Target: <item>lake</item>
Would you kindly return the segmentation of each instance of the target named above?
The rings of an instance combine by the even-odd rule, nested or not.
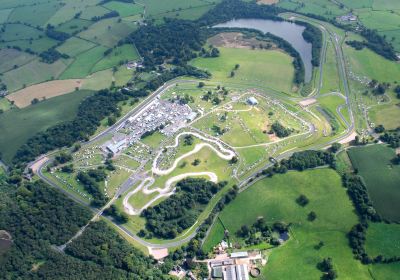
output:
[[[304,64],[305,70],[305,81],[307,82],[311,81],[312,73],[312,66],[311,62],[312,58],[312,44],[305,41],[302,35],[303,30],[304,31],[305,27],[290,22],[284,21],[276,21],[260,19],[236,19],[220,24],[214,26],[214,27],[231,28],[241,28],[254,29],[260,31],[264,33],[270,33],[276,36],[280,37],[284,39],[292,45],[294,49],[298,51],[302,60]]]

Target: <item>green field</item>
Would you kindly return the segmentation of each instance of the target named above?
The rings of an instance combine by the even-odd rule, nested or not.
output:
[[[14,22],[18,22],[18,21],[34,26],[44,26],[46,23],[61,6],[60,2],[50,1],[46,3],[36,5],[17,7],[11,13],[7,21]]]
[[[386,129],[393,130],[397,129],[400,125],[399,118],[400,120],[400,108],[399,101],[394,94],[390,96],[391,100],[390,100],[389,104],[383,104],[376,106],[371,107],[368,111],[368,115],[373,123],[376,125],[383,125]]]
[[[340,82],[338,70],[337,65],[336,56],[334,49],[333,44],[330,40],[327,45],[326,58],[325,62],[323,66],[323,82],[321,90],[321,93],[339,92],[340,90]]]
[[[96,63],[104,57],[104,52],[108,49],[102,46],[97,46],[85,52],[78,55],[72,64],[65,70],[60,77],[60,79],[83,78],[87,76],[92,73],[92,69]]]
[[[59,47],[56,49],[60,52],[68,55],[71,57],[75,57],[80,54],[93,48],[97,45],[96,44],[89,41],[85,40],[75,37],[71,37],[66,41]]]
[[[0,115],[0,129],[2,132],[0,135],[0,151],[3,155],[2,159],[9,163],[18,148],[38,132],[42,131],[60,122],[73,119],[80,102],[85,98],[94,93],[91,91],[80,91],[58,97],[52,98],[35,105],[22,109],[12,109]]]
[[[0,73],[3,73],[7,71],[11,70],[16,66],[14,65],[21,66],[31,61],[35,58],[34,56],[14,49],[1,49],[0,52]]]
[[[383,145],[370,145],[370,146],[354,148],[348,150],[348,153],[354,168],[358,170],[359,173],[365,181],[369,194],[378,213],[385,219],[393,221],[400,221],[400,205],[398,202],[400,199],[400,166],[391,164],[391,160],[396,156],[394,150]]]
[[[30,85],[50,80],[55,79],[66,69],[71,60],[59,60],[52,64],[43,63],[38,60],[40,59],[36,59],[14,70],[4,73],[2,79],[7,86],[10,91],[14,91]]]
[[[136,2],[143,4],[146,6],[146,13],[150,16],[152,16],[160,14],[174,11],[178,11],[183,9],[187,9],[200,6],[209,5],[210,3],[206,1],[198,0],[171,0],[167,1],[149,0],[140,0]]]
[[[371,79],[375,79],[381,82],[386,82],[393,83],[395,80],[397,83],[396,77],[400,77],[400,64],[392,61],[387,60],[368,49],[365,49],[358,51],[351,47],[347,46],[344,49],[350,62],[351,68],[355,73],[361,76],[366,76]]]
[[[93,22],[90,21],[77,18],[78,19],[75,18],[67,22],[61,24],[55,29],[58,31],[67,33],[71,35],[72,34],[77,33],[81,31],[85,28],[89,27]]]
[[[192,65],[211,72],[213,81],[229,83],[233,83],[250,86],[257,86],[271,88],[280,91],[291,92],[294,72],[292,64],[292,58],[288,55],[280,51],[273,51],[257,50],[230,48],[219,48],[220,52],[220,56],[216,58],[197,58],[192,61]],[[231,73],[237,63],[240,67],[233,78],[229,77]]]
[[[102,5],[106,8],[110,10],[114,10],[114,11],[118,12],[121,17],[125,17],[134,15],[139,14],[143,12],[143,6],[138,4],[126,3],[116,1],[112,1]]]
[[[101,6],[90,6],[88,7],[87,7],[83,10],[81,16],[80,14],[80,18],[87,20],[91,20],[92,18],[97,16],[100,17],[104,15],[109,12],[109,10]]]
[[[17,24],[6,24],[4,28],[5,28],[4,32],[0,34],[0,39],[5,41],[5,42],[9,41],[22,40],[39,39],[39,37],[44,35],[44,33],[38,29],[21,24],[15,23]]]
[[[219,216],[229,231],[234,240],[236,231],[244,224],[250,225],[255,222],[258,217],[263,216],[267,223],[278,221],[283,221],[287,223],[292,223],[290,234],[291,238],[286,244],[270,251],[268,263],[263,269],[261,279],[319,279],[322,274],[315,265],[325,257],[331,257],[340,278],[347,279],[370,279],[367,267],[354,259],[347,240],[346,234],[357,221],[357,217],[354,213],[353,207],[341,183],[339,175],[330,168],[310,171],[298,172],[290,172],[284,175],[277,175],[269,179],[263,179],[242,193],[230,204],[226,206]],[[295,201],[300,194],[306,195],[310,201],[308,205],[304,207],[299,206]],[[313,222],[307,221],[307,216],[310,211],[316,211],[317,219]],[[211,230],[209,240],[219,241],[212,236],[220,231],[217,226]],[[318,251],[313,247],[322,241],[326,244]],[[213,244],[207,240],[204,247],[210,248]]]
[[[375,257],[379,255],[382,255],[389,258],[396,256],[400,256],[400,224],[371,223],[370,222],[367,232],[366,247],[366,251],[370,256]]]
[[[5,23],[7,20],[9,16],[12,11],[12,9],[3,9],[5,10],[0,10],[0,24]]]
[[[59,9],[53,15],[48,21],[48,23],[53,25],[56,26],[65,22],[69,21],[74,18],[74,16],[80,12],[84,11],[87,8],[91,6],[97,5],[100,1],[101,0],[83,0],[85,1],[77,0],[67,0],[69,1],[64,1],[64,5]]]
[[[135,25],[124,22],[120,22],[115,18],[110,18],[112,19],[107,19],[99,21],[92,25],[86,30],[78,34],[77,36],[83,39],[97,43],[106,47],[112,47],[116,45],[119,40],[123,39],[136,29]]]

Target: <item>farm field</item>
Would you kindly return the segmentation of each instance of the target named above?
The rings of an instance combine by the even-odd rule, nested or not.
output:
[[[102,5],[106,8],[110,10],[114,10],[114,11],[118,12],[121,17],[126,17],[142,13],[143,11],[143,6],[139,4],[125,3],[116,1],[112,1]]]
[[[192,61],[192,65],[210,71],[213,75],[212,80],[218,82],[223,82],[233,84],[235,83],[248,86],[257,86],[271,88],[280,91],[291,92],[294,70],[292,64],[292,58],[288,55],[279,51],[272,51],[256,50],[229,48],[219,48],[220,52],[220,56],[216,58],[197,58]],[[236,64],[241,65],[234,77],[230,77],[230,73],[234,68]]]
[[[84,78],[90,74],[95,64],[99,61],[104,57],[104,52],[108,49],[102,46],[97,46],[77,56],[76,58],[62,74],[59,79],[63,79]]]
[[[133,24],[129,24],[125,22],[119,22],[119,20],[114,18],[110,18],[112,19],[107,19],[97,22],[92,25],[86,30],[78,34],[77,33],[77,37],[88,40],[106,47],[110,48],[116,45],[118,41],[126,37],[136,29],[136,26]]]
[[[21,66],[35,59],[35,57],[31,55],[17,50],[11,49],[1,49],[0,52],[0,73],[3,73],[11,70],[16,67],[14,65]]]
[[[379,255],[382,255],[389,258],[400,255],[400,225],[398,224],[372,223],[370,223],[367,231],[366,246],[366,252],[371,256],[375,257]]]
[[[353,211],[353,207],[341,183],[339,175],[330,168],[310,171],[298,172],[290,172],[284,175],[276,175],[271,178],[261,180],[243,192],[230,204],[226,206],[219,216],[225,226],[230,232],[231,242],[236,242],[235,232],[244,224],[249,225],[253,224],[261,215],[269,225],[277,221],[282,221],[286,223],[292,223],[289,241],[284,245],[272,250],[269,254],[269,260],[262,272],[262,279],[303,279],[305,274],[309,278],[319,278],[322,274],[315,266],[323,257],[332,257],[338,275],[345,275],[350,279],[370,279],[367,268],[353,258],[352,252],[348,245],[346,234],[357,221],[357,218]],[[304,208],[298,205],[295,200],[301,194],[306,195],[310,201]],[[316,211],[317,219],[313,222],[307,221],[307,214],[311,211]],[[214,241],[219,241],[212,236],[221,230],[214,226],[208,238]],[[326,244],[318,251],[314,247],[321,241]],[[207,241],[205,246],[209,249],[213,244]],[[337,211],[330,211],[333,207]]]
[[[171,0],[167,2],[160,2],[156,0],[140,0],[136,2],[143,4],[146,6],[146,10],[149,16],[153,16],[169,12],[188,9],[195,7],[203,6],[211,4],[207,1],[203,0],[189,0],[191,1],[183,0]]]
[[[321,93],[339,92],[340,90],[340,82],[339,75],[337,67],[337,63],[335,58],[335,54],[333,45],[331,41],[329,41],[327,47],[327,54],[325,63],[323,67],[323,85],[321,89]]]
[[[41,101],[47,99],[62,95],[73,92],[77,88],[81,88],[82,80],[57,80],[55,81],[51,81],[31,86],[15,92],[11,94],[7,95],[7,99],[14,102],[15,105],[19,108],[23,108],[31,105],[32,100],[36,98]]]
[[[387,82],[392,83],[396,81],[396,77],[400,77],[400,64],[392,61],[387,60],[368,49],[365,49],[358,51],[349,46],[345,46],[344,49],[350,62],[350,66],[352,71],[362,77],[366,76],[371,79],[375,79],[381,82]]]
[[[10,71],[3,74],[2,78],[3,82],[7,85],[9,91],[14,91],[25,87],[34,84],[47,81],[58,78],[61,74],[68,66],[71,60],[59,60],[52,64],[43,63],[36,59],[16,69]]]
[[[66,54],[72,57],[75,57],[80,54],[90,49],[95,48],[96,44],[76,37],[72,37],[69,39],[63,44],[57,48],[58,51],[62,53]]]
[[[33,106],[30,106],[24,109],[12,109],[0,115],[0,129],[3,133],[0,134],[0,151],[3,155],[2,159],[8,163],[10,163],[12,158],[19,147],[24,144],[27,140],[35,134],[63,121],[71,120],[75,115],[75,113],[81,101],[85,98],[93,93],[93,91],[79,91],[77,92],[54,98],[41,102]]]
[[[377,125],[382,125],[389,130],[393,130],[397,129],[400,125],[399,121],[400,117],[400,108],[399,101],[394,95],[390,96],[390,100],[389,104],[382,104],[377,106],[373,106],[368,110],[368,114],[372,122]]]
[[[392,221],[400,221],[400,212],[397,201],[400,199],[400,166],[396,165],[392,165],[391,161],[395,156],[394,150],[383,145],[369,145],[371,146],[353,148],[348,150],[348,153],[354,168],[358,170],[359,173],[365,181],[368,192],[378,213],[385,219]]]

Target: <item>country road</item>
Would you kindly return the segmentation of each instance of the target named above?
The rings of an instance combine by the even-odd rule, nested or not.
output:
[[[320,76],[314,95],[318,96],[323,83],[323,62],[325,61],[328,36],[334,44],[336,56],[338,64],[340,79],[343,85],[346,101],[346,105],[348,109],[350,117],[350,123],[347,122],[340,111],[343,107],[337,109],[340,116],[345,122],[347,128],[344,134],[340,135],[335,139],[323,144],[311,145],[307,149],[320,149],[328,147],[333,143],[344,139],[350,136],[354,131],[355,126],[353,113],[349,99],[350,91],[348,83],[344,56],[339,35],[330,30],[329,27],[318,21],[311,20],[302,16],[290,13],[295,17],[316,23],[323,31],[324,45],[321,53]],[[193,83],[199,81],[189,80],[181,80],[177,79],[166,83],[150,95],[139,105],[130,111],[113,125],[92,138],[88,142],[81,144],[84,146],[91,144],[109,135],[112,135],[118,128],[122,124],[130,117],[139,113],[156,98],[177,83]],[[176,247],[184,244],[190,240],[196,235],[199,225],[196,225],[187,236],[183,235],[174,240],[162,244],[152,243],[142,239],[136,235],[127,228],[122,225],[115,223],[110,217],[104,217],[111,221],[117,227],[137,242],[144,246],[152,248],[167,248]],[[46,167],[50,160],[42,163],[38,170],[38,176],[50,185],[58,189],[77,202],[89,207],[95,214],[93,218],[101,216],[102,212],[105,208],[101,209],[92,208],[89,204],[78,197],[73,195],[65,190],[54,182],[48,179],[43,173],[43,168]],[[112,201],[124,193],[139,180],[138,178],[139,174],[135,173],[119,187]],[[240,182],[239,186],[242,191],[246,189],[261,178],[257,176],[261,170],[257,170]],[[296,151],[286,151],[275,158],[279,160],[290,156]],[[71,241],[82,233],[84,229],[83,227]],[[270,163],[260,169],[263,169],[273,165]],[[41,157],[31,164],[37,163]]]

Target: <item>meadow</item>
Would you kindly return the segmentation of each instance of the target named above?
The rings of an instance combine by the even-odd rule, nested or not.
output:
[[[345,46],[344,50],[350,63],[351,69],[353,72],[362,77],[365,76],[371,79],[375,79],[381,82],[387,82],[392,83],[396,81],[397,83],[396,77],[400,77],[400,64],[392,61],[387,60],[368,49],[356,50],[349,46]]]
[[[354,259],[347,240],[346,234],[357,221],[357,217],[354,212],[353,207],[341,183],[340,176],[332,169],[320,169],[311,171],[297,172],[290,172],[284,175],[276,175],[271,178],[261,180],[243,192],[230,204],[226,206],[219,216],[225,226],[230,232],[231,241],[235,242],[235,233],[243,225],[250,225],[256,221],[258,217],[263,217],[268,224],[279,221],[291,223],[290,240],[285,244],[268,252],[268,262],[262,270],[262,279],[319,279],[322,274],[316,267],[317,263],[326,257],[331,257],[338,275],[346,279],[370,279],[367,267]],[[213,236],[222,232],[220,226],[214,226],[204,246],[207,250],[219,240]],[[296,198],[301,194],[307,195],[310,202],[304,207],[297,205]],[[307,216],[310,211],[314,211],[318,217],[313,222],[307,221]],[[324,241],[324,246],[318,250],[314,248],[320,241]]]
[[[93,91],[80,91],[43,101],[35,105],[22,109],[12,109],[0,115],[0,129],[2,132],[0,135],[0,151],[2,154],[2,158],[5,162],[10,163],[12,158],[19,147],[24,144],[27,140],[35,134],[61,122],[73,119],[80,102],[85,98],[93,93]]]
[[[120,46],[113,49],[111,53],[106,56],[96,63],[92,69],[91,72],[95,72],[111,68],[117,65],[122,64],[127,61],[139,60],[139,55],[135,47],[132,45],[125,44],[125,45]]]
[[[385,219],[392,221],[400,221],[400,206],[398,202],[400,199],[400,166],[391,164],[391,160],[395,157],[395,151],[387,146],[381,145],[370,145],[370,146],[354,148],[347,150],[353,166],[363,178],[374,206],[379,214]]]
[[[220,56],[216,58],[196,58],[191,63],[192,65],[212,72],[212,81],[222,82],[232,84],[239,84],[247,86],[257,86],[271,88],[278,91],[291,92],[294,70],[292,63],[292,58],[288,55],[280,51],[274,51],[256,50],[233,48],[219,48],[220,52]],[[236,64],[240,65],[239,69],[235,71],[234,77],[231,77],[231,72],[234,68]]]
[[[380,255],[382,255],[389,258],[400,255],[400,224],[373,223],[370,223],[367,231],[366,246],[366,251],[369,255],[374,257]]]
[[[71,60],[59,60],[52,64],[43,63],[38,60],[40,59],[36,59],[16,69],[14,69],[3,74],[2,80],[7,86],[9,91],[11,92],[25,87],[34,84],[47,81],[58,78],[61,74],[68,66]]]

